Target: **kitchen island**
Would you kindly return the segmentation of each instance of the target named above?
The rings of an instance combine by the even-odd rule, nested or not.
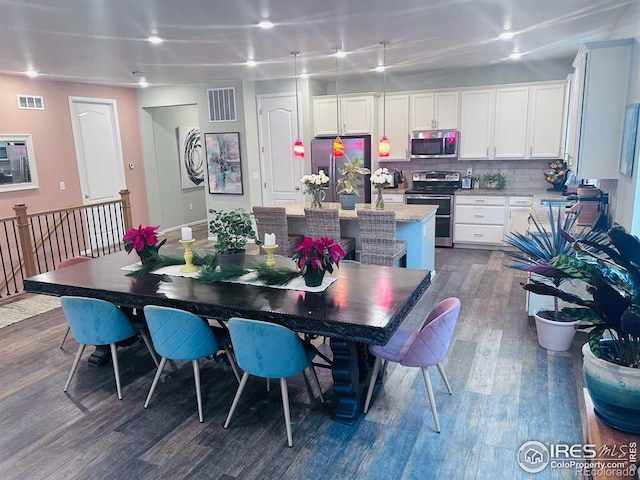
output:
[[[396,204],[385,204],[385,210],[396,212],[396,235],[398,240],[407,240],[407,267],[425,269],[435,272],[435,216],[438,206],[430,205],[418,205]],[[356,210],[362,209],[369,210],[375,207],[370,204],[356,204],[355,210],[342,210],[339,203],[325,202],[322,207],[326,209],[338,209],[341,227],[341,236],[346,237],[352,237],[356,239],[356,253],[360,248],[360,238]],[[277,205],[286,209],[289,234],[297,234],[306,235],[307,231],[304,212],[305,207],[310,208],[310,203],[287,202]]]

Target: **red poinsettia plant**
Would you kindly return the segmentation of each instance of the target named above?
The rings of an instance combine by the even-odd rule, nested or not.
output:
[[[140,224],[138,228],[132,228],[124,235],[123,239],[125,250],[129,253],[134,250],[136,251],[141,258],[145,258],[157,256],[159,248],[167,241],[165,239],[158,243],[157,230],[160,226],[146,226],[144,227]]]
[[[339,261],[345,254],[342,248],[334,239],[324,237],[314,239],[310,237],[304,237],[302,241],[298,243],[292,257],[296,262],[302,273],[306,273],[310,269],[322,269],[333,273],[333,265],[339,266]]]

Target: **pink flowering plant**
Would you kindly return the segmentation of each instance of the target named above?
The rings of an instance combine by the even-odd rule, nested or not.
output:
[[[305,237],[297,246],[291,257],[295,260],[303,275],[310,269],[323,269],[329,272],[333,272],[333,265],[339,266],[339,261],[345,254],[342,248],[334,239],[324,237],[314,239],[310,237]]]
[[[157,230],[160,226],[145,226],[139,225],[139,227],[130,229],[123,237],[124,246],[127,253],[131,253],[131,251],[135,250],[141,258],[145,258],[157,256],[159,248],[166,242],[166,238],[159,243],[158,242]]]

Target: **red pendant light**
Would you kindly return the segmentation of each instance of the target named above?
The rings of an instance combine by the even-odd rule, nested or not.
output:
[[[389,157],[390,151],[390,144],[388,139],[386,135],[386,48],[389,43],[388,41],[384,41],[380,42],[383,47],[383,62],[382,66],[383,72],[383,134],[379,141],[378,150],[378,156],[382,158]]]
[[[333,143],[332,152],[334,157],[342,157],[344,154],[344,146],[342,141],[340,137],[338,136],[334,139]]]
[[[334,50],[335,54],[336,62],[336,127],[337,135],[333,142],[332,149],[332,153],[334,158],[342,157],[344,154],[344,146],[342,141],[340,137],[340,120],[339,115],[340,111],[339,102],[339,95],[338,72],[338,61],[340,49],[336,46]]]
[[[294,57],[294,72],[295,84],[296,106],[296,113],[297,139],[294,143],[293,148],[293,156],[296,158],[303,159],[305,153],[304,148],[304,144],[300,138],[299,125],[299,114],[298,91],[298,86],[297,63],[297,56],[301,53],[298,51],[293,51],[289,53]]]

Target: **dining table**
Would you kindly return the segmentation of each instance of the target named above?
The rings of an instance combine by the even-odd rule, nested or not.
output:
[[[27,292],[57,296],[78,296],[102,299],[128,309],[140,310],[147,305],[158,305],[182,309],[203,317],[225,321],[232,317],[248,318],[280,324],[303,334],[328,337],[332,355],[331,368],[335,398],[334,420],[352,425],[361,413],[371,362],[367,345],[384,345],[411,311],[430,284],[431,274],[430,270],[343,263],[328,275],[332,283],[321,292],[224,281],[206,283],[193,278],[154,273],[149,273],[136,277],[123,269],[135,263],[136,258],[121,251],[61,269],[26,278],[23,284]],[[262,256],[247,255],[246,263],[265,260]],[[277,262],[295,264],[289,259],[282,257]]]

